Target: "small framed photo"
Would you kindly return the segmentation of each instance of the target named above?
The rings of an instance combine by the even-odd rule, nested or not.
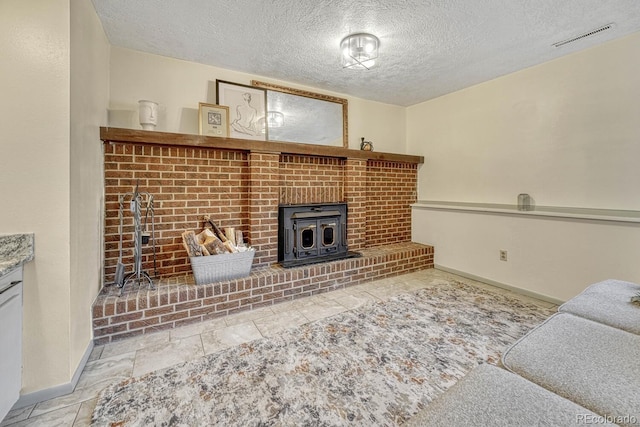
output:
[[[248,139],[266,141],[267,137],[266,115],[267,107],[265,89],[220,80],[216,80],[216,100],[219,105],[229,106],[229,136],[235,138]]]
[[[199,103],[199,135],[222,137],[229,137],[229,107],[225,106],[203,103]]]

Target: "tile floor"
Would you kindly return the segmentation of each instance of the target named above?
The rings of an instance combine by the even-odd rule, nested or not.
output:
[[[371,282],[306,298],[232,315],[211,321],[156,333],[95,347],[73,393],[23,408],[12,410],[2,422],[0,427],[11,426],[88,426],[100,391],[109,385],[132,376],[137,376],[197,358],[252,340],[277,334],[285,329],[294,327],[364,305],[387,299],[397,294],[437,285],[448,279],[454,279],[549,308],[554,304],[518,294],[479,282],[434,269],[430,269],[391,278]]]

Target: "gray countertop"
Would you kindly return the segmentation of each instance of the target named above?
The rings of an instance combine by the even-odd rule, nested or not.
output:
[[[23,264],[34,259],[34,242],[35,238],[33,233],[22,233],[20,234],[14,234],[0,235],[0,278]]]

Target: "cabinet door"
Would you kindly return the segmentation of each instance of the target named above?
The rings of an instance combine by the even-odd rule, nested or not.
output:
[[[22,360],[22,273],[21,268],[12,272],[0,279],[0,408],[0,420],[4,418],[8,412],[18,399],[21,387]]]

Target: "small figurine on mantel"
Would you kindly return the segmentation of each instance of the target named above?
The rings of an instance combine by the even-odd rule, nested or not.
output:
[[[361,142],[360,149],[364,151],[373,151],[373,143],[370,141],[365,141],[365,137],[361,137]]]

